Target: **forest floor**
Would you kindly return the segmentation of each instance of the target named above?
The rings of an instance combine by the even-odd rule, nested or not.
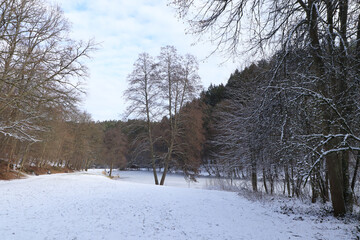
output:
[[[59,173],[69,173],[74,171],[70,169],[65,167],[48,166],[40,168],[41,167],[29,166],[24,166],[24,168],[20,171],[21,170],[16,170],[10,169],[10,171],[8,171],[8,162],[6,161],[0,160],[0,180],[7,180],[18,179],[26,177],[26,175],[40,175],[47,174],[52,173],[50,174]]]
[[[237,193],[193,188],[181,177],[177,175],[169,175],[167,181],[174,186],[157,186],[150,184],[132,182],[133,177],[144,178],[144,173],[131,172],[127,175],[121,171],[119,178],[110,179],[104,176],[101,170],[92,170],[87,172],[33,176],[23,179],[8,181],[0,181],[0,192],[2,196],[0,200],[0,239],[71,239],[75,240],[86,239],[201,239],[229,239],[356,239],[359,233],[357,228],[358,222],[353,219],[337,219],[328,214],[321,215],[299,210],[308,208],[308,204],[294,201],[276,200],[265,204],[258,201],[252,201],[241,196]]]

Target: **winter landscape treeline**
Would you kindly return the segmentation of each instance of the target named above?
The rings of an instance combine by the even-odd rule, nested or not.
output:
[[[360,56],[360,4],[355,1],[255,1],[206,1],[195,18],[188,15],[196,1],[172,1],[183,18],[189,17],[196,34],[211,30],[220,47],[225,45],[227,53],[236,54],[239,48],[240,36],[244,12],[251,13],[253,23],[258,32],[249,32],[252,44],[246,52],[262,49],[267,53],[267,57],[234,71],[225,85],[212,85],[206,90],[202,90],[197,72],[199,67],[196,58],[189,54],[181,56],[173,46],[162,47],[158,56],[141,53],[127,76],[128,88],[124,95],[129,104],[126,115],[129,120],[94,122],[88,114],[77,109],[83,91],[80,84],[88,72],[82,61],[96,48],[93,42],[77,42],[68,38],[69,25],[59,8],[38,0],[5,0],[0,2],[0,138],[1,176],[15,171],[36,172],[38,168],[66,168],[80,170],[92,167],[110,167],[110,176],[113,168],[147,168],[153,172],[155,184],[164,185],[167,171],[182,171],[187,178],[194,180],[201,173],[216,177],[249,181],[252,191],[281,194],[291,197],[309,197],[313,201],[332,202],[335,215],[342,215],[352,211],[353,205],[357,205],[360,140],[359,118],[360,100],[359,82]],[[279,183],[283,190],[274,192]],[[158,178],[158,169],[163,172]]]
[[[77,42],[69,38],[69,24],[58,7],[38,0],[7,0],[0,2],[0,80],[0,121],[1,143],[1,158],[7,161],[7,171],[9,171],[10,165],[15,164],[21,168],[29,163],[35,163],[40,166],[50,161],[62,163],[73,161],[68,154],[62,155],[62,149],[66,147],[68,137],[75,137],[68,121],[82,118],[76,107],[81,91],[81,79],[86,76],[87,70],[82,60],[94,49],[95,45],[92,41],[84,42]]]
[[[259,127],[252,122],[245,130],[251,130],[252,138],[240,137],[247,131],[242,131],[236,142],[246,141],[251,151],[246,153],[252,161],[254,191],[256,187],[255,175],[258,168],[259,158],[266,162],[269,155],[272,163],[277,158],[285,164],[285,171],[300,157],[302,165],[301,171],[305,168],[305,180],[311,179],[315,196],[320,193],[325,200],[328,193],[328,185],[335,216],[351,212],[354,196],[350,182],[356,179],[357,165],[349,171],[349,166],[359,149],[358,124],[358,103],[360,40],[360,5],[358,1],[340,0],[336,1],[320,0],[278,0],[274,1],[246,0],[232,0],[218,1],[214,0],[198,1],[174,0],[173,5],[177,8],[180,17],[187,19],[194,34],[210,33],[213,41],[219,44],[216,48],[237,55],[240,51],[255,54],[260,51],[265,54],[272,70],[267,78],[266,91],[262,92],[261,98],[255,105],[257,110],[252,112],[263,114],[246,114],[242,111],[225,116],[230,127],[235,120],[244,122],[259,121]],[[247,109],[251,108],[235,92],[230,103],[236,101]],[[271,138],[265,139],[260,135],[266,131]],[[228,133],[228,139],[235,139]],[[355,172],[351,180],[350,172]],[[234,130],[241,130],[243,126]]]

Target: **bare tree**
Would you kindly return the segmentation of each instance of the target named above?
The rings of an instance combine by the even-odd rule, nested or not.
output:
[[[130,105],[127,110],[129,115],[134,114],[138,117],[145,119],[146,123],[147,133],[146,138],[148,143],[145,149],[150,151],[150,155],[155,184],[158,185],[159,183],[156,170],[154,146],[154,142],[152,128],[152,122],[155,120],[159,113],[159,82],[157,70],[157,66],[155,63],[153,58],[147,53],[142,53],[134,64],[134,70],[128,77],[129,86],[125,93],[125,95],[130,103]]]
[[[179,133],[179,122],[181,118],[181,110],[185,103],[192,100],[197,92],[200,90],[199,77],[197,73],[198,68],[198,64],[194,56],[188,55],[184,58],[178,55],[177,50],[172,46],[161,47],[161,51],[159,57],[159,68],[163,89],[163,97],[166,108],[169,121],[169,136],[167,140],[168,151],[164,160],[164,169],[160,183],[160,186],[164,184],[169,165],[172,160],[172,157],[176,142],[174,141]]]
[[[86,77],[86,66],[80,61],[95,47],[92,41],[85,43],[72,41],[68,38],[69,26],[59,6],[50,6],[42,0],[2,0],[0,4],[1,25],[0,30],[0,87],[1,91],[0,100],[0,132],[22,140],[37,141],[36,132],[43,128],[36,124],[38,118],[44,116],[39,110],[39,106],[55,104],[71,107],[77,99],[80,92],[79,83],[74,82],[74,77]]]
[[[162,48],[157,62],[147,53],[140,54],[138,59],[135,63],[133,72],[128,76],[129,88],[126,90],[125,95],[131,104],[128,108],[128,115],[134,115],[144,120],[146,124],[146,141],[140,140],[138,135],[135,139],[137,145],[136,152],[149,151],[154,175],[155,184],[163,185],[172,159],[176,143],[176,138],[179,133],[179,123],[181,114],[181,110],[186,103],[193,100],[201,87],[199,81],[200,79],[197,73],[198,69],[198,64],[194,56],[188,54],[183,57],[178,54],[174,46],[167,46]],[[153,129],[155,122],[166,109],[168,121],[168,128],[161,129],[162,133],[157,135],[158,139],[154,139],[154,133]],[[160,156],[160,153],[155,152],[155,144],[160,137],[162,143],[166,142],[167,150],[165,157]],[[156,157],[164,159],[164,170],[159,183],[156,170]],[[139,124],[139,121],[134,122]]]

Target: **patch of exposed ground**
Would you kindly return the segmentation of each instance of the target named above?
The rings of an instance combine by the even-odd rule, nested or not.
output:
[[[26,174],[31,175],[56,174],[54,173],[67,173],[72,172],[74,171],[66,167],[65,168],[61,167],[51,166],[40,167],[32,166],[24,166],[22,170],[14,170],[12,164],[8,170],[8,162],[3,160],[0,160],[0,180],[6,180],[17,179],[26,177]]]

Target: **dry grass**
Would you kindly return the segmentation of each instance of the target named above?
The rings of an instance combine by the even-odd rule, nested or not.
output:
[[[104,171],[103,169],[102,174],[111,179],[118,179],[121,177],[117,175],[113,176],[115,175],[112,176],[109,176],[109,174],[105,169]]]
[[[73,170],[66,168],[51,166],[47,166],[43,168],[41,168],[33,166],[24,166],[24,167],[20,173],[20,171],[16,171],[11,168],[9,172],[7,172],[7,162],[2,160],[0,160],[0,180],[7,180],[23,178],[27,175],[24,174],[37,175],[41,175],[51,173],[51,174],[60,173],[66,173],[73,172]]]
[[[0,160],[0,180],[8,180],[22,178],[26,175],[23,174],[18,172],[19,171],[15,171],[11,169],[9,170],[11,171],[7,171],[7,167],[8,163],[6,161]]]

